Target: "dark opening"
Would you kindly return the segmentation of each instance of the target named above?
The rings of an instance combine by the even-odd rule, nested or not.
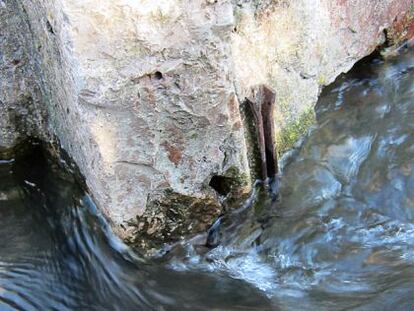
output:
[[[226,177],[217,175],[214,175],[211,179],[209,183],[209,186],[213,188],[217,193],[224,196],[228,194],[231,190],[233,182],[231,178]]]
[[[263,100],[261,108],[261,112],[263,121],[263,127],[265,142],[265,157],[266,163],[267,177],[273,178],[278,173],[276,148],[274,139],[275,137],[273,121],[274,119],[274,113],[275,93],[269,88],[264,85],[262,90],[263,94]]]
[[[161,72],[160,71],[156,71],[153,76],[154,76],[155,79],[160,80],[164,77],[163,76]]]
[[[266,146],[265,153],[267,168],[267,177],[273,178],[277,173],[277,163],[276,154],[275,150],[270,149],[268,146]]]
[[[393,44],[391,43],[393,42],[391,42],[389,33],[387,29],[385,29],[383,30],[384,40],[385,38],[383,45],[383,47],[388,47]]]
[[[55,33],[51,24],[47,19],[46,24],[46,26],[48,31],[53,34],[55,34]]]

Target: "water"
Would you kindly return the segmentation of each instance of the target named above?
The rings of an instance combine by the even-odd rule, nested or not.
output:
[[[150,262],[139,257],[114,236],[107,224],[97,211],[92,201],[75,181],[71,174],[62,169],[61,165],[45,157],[38,147],[30,156],[9,162],[0,161],[0,310],[263,310],[270,309],[270,303],[263,293],[243,281],[231,279],[224,275],[199,272],[178,272]]]
[[[185,243],[168,255],[166,262],[174,269],[181,271],[209,271],[213,273],[224,273],[234,278],[243,280],[264,292],[275,308],[285,310],[412,310],[414,306],[414,78],[414,50],[405,50],[397,59],[384,61],[379,58],[372,58],[360,64],[350,73],[325,90],[316,108],[318,123],[294,150],[282,160],[283,173],[280,198],[277,203],[261,198],[253,210],[246,211],[243,216],[229,218],[223,232],[222,245],[204,254],[198,254],[197,249]]]
[[[0,163],[0,310],[282,310],[412,310],[414,305],[414,160],[414,50],[405,50],[398,58],[386,61],[376,58],[365,61],[326,90],[316,108],[318,123],[292,152],[282,160],[283,173],[279,201],[273,202],[259,191],[254,195],[255,207],[241,210],[223,218],[221,244],[212,250],[202,247],[196,239],[176,245],[167,254],[149,261],[134,253],[114,236],[88,196],[68,173],[59,164],[43,156],[39,150],[29,157]]]

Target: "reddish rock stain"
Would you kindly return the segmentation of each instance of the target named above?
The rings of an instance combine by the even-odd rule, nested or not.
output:
[[[182,158],[182,151],[178,148],[175,146],[171,145],[167,142],[164,142],[162,145],[168,153],[168,157],[171,162],[175,164],[175,166],[178,166]]]

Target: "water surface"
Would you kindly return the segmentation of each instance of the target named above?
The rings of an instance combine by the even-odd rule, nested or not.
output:
[[[377,57],[365,60],[325,90],[316,108],[317,124],[301,142],[281,161],[283,166],[280,200],[276,202],[264,199],[258,201],[255,209],[227,221],[221,246],[201,255],[188,243],[168,255],[169,266],[179,271],[199,271],[224,272],[231,277],[243,280],[261,290],[272,300],[273,306],[285,310],[412,310],[414,306],[414,61],[414,50],[403,50],[398,58],[384,61]]]
[[[263,293],[241,280],[235,280],[224,275],[201,272],[178,272],[142,259],[115,237],[89,197],[76,182],[72,174],[63,168],[68,166],[45,157],[44,153],[37,146],[29,156],[11,161],[0,161],[0,310],[263,310],[270,309],[270,303]]]

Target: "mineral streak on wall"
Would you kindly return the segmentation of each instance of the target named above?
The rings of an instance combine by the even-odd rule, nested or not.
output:
[[[276,115],[275,126],[279,142],[286,142],[290,127],[313,107],[322,86],[330,83],[341,73],[350,69],[355,62],[370,53],[386,40],[403,40],[412,34],[411,20],[413,0],[292,0],[288,1],[228,0],[0,0],[0,149],[9,148],[28,135],[58,141],[77,163],[95,199],[120,236],[138,243],[145,241],[139,237],[155,237],[159,240],[175,240],[186,234],[204,230],[222,210],[217,196],[229,193],[235,199],[250,190],[251,180],[243,122],[238,107],[257,85],[266,85],[276,91]]]

